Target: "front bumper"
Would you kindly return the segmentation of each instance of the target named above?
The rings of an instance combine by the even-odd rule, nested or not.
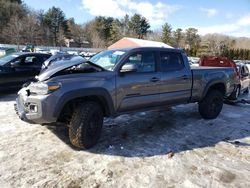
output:
[[[48,95],[40,95],[28,96],[27,90],[28,89],[24,88],[18,92],[18,96],[16,100],[16,104],[14,106],[16,112],[21,120],[25,121],[29,123],[44,124],[56,122],[57,118],[52,115],[53,114],[51,110],[54,109],[53,106],[53,101],[51,104],[51,97]]]

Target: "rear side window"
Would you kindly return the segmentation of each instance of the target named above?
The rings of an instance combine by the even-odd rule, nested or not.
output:
[[[137,72],[154,72],[155,70],[155,57],[153,52],[148,52],[150,53],[144,52],[146,53],[136,53],[128,57],[125,64],[135,64],[137,67]]]
[[[26,57],[25,57],[23,62],[22,63],[23,65],[28,66],[33,66],[31,67],[36,66],[34,67],[38,66],[41,66],[43,62],[43,60],[41,56],[28,56]]]
[[[36,56],[27,56],[26,58],[25,56],[24,63],[24,64],[29,65],[36,63],[37,63],[38,60]]]
[[[165,72],[170,71],[175,71],[180,70],[184,68],[184,65],[181,54],[177,53],[169,52],[165,52],[160,54],[161,66],[161,70]]]

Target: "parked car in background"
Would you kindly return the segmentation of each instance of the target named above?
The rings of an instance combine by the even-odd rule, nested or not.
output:
[[[236,72],[237,70],[236,63],[232,60],[226,57],[214,56],[204,56],[206,57],[202,57],[199,61],[199,65],[202,66],[219,67],[231,67],[235,68]]]
[[[0,47],[0,57],[4,56],[9,55],[16,52],[17,51],[13,48]]]
[[[17,53],[6,56],[0,58],[0,91],[2,91],[13,88],[20,88],[24,83],[33,79],[34,79],[35,75],[39,75],[43,62],[51,56],[52,55],[40,53],[23,52],[19,52],[21,53]]]
[[[78,54],[86,59],[89,59],[95,55],[97,54],[94,52],[81,52]]]
[[[246,60],[245,63],[248,68],[249,72],[250,70],[250,61],[248,60]]]
[[[200,58],[196,57],[188,57],[188,59],[190,66],[199,66],[199,62]]]
[[[22,52],[34,52],[35,48],[34,44],[28,43],[26,45],[22,50]]]
[[[239,73],[239,79],[240,81],[237,87],[236,95],[236,99],[241,93],[248,93],[249,91],[250,79],[249,74],[249,70],[247,66],[243,63],[236,63],[237,68]]]
[[[50,50],[47,49],[35,48],[35,52],[38,53],[43,53],[50,54]]]

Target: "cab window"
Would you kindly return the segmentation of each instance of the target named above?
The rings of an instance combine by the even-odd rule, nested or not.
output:
[[[150,72],[154,72],[155,70],[156,64],[155,57],[153,52],[148,52],[150,53],[144,52],[146,53],[136,53],[128,57],[129,58],[125,61],[126,63],[124,64],[132,64],[136,65],[137,69],[137,72],[143,72],[141,73]]]
[[[161,70],[164,72],[172,71],[176,71],[180,70],[184,68],[184,65],[181,54],[177,53],[169,52],[165,52],[160,54]]]

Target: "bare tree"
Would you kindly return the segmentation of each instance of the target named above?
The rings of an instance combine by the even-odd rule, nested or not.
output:
[[[82,25],[76,24],[74,21],[74,19],[69,19],[67,22],[69,30],[69,38],[72,39],[73,39],[73,41],[77,47],[81,47],[81,46],[86,39],[86,37],[84,33],[84,29]]]
[[[106,46],[104,38],[103,40],[99,34],[99,33],[95,28],[95,23],[92,21],[88,23],[83,26],[84,33],[87,40],[88,41],[89,41],[91,46],[95,48],[104,48]]]
[[[38,17],[36,13],[37,12],[30,12],[23,20],[23,22],[25,26],[24,34],[24,38],[26,42],[34,44],[38,40],[39,34],[39,29],[40,29]]]
[[[184,39],[184,35],[181,28],[176,29],[173,33],[173,35],[175,47],[181,48],[180,47],[184,48],[185,47],[184,42],[185,44]]]
[[[22,38],[22,33],[24,29],[24,20],[19,18],[17,15],[13,15],[15,16],[12,16],[9,22],[3,31],[3,35],[6,37],[8,37],[10,42],[16,44],[17,44],[19,51],[19,46],[21,42]]]
[[[161,31],[157,30],[156,31],[152,31],[148,32],[148,33],[145,39],[155,41],[159,41],[160,42],[162,38],[161,39],[162,35]]]

